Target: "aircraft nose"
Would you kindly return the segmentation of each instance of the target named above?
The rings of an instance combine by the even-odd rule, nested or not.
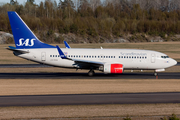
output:
[[[170,64],[173,66],[177,64],[177,61],[173,59],[171,59]]]

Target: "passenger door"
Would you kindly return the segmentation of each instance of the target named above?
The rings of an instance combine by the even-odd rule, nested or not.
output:
[[[41,54],[41,61],[46,61],[46,54],[47,53],[43,52]]]
[[[155,63],[156,59],[154,58],[156,57],[154,53],[152,53],[151,56],[151,63]]]

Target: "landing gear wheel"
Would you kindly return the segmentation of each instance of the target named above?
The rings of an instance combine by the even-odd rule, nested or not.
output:
[[[154,73],[155,76],[159,75],[157,74],[159,73]]]
[[[95,74],[94,70],[90,70],[88,73],[89,76],[93,76]]]

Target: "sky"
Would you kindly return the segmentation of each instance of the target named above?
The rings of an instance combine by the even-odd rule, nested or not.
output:
[[[27,0],[17,0],[19,4],[23,4],[24,5],[26,1],[27,3]],[[2,3],[7,4],[5,3],[10,3],[10,0],[0,0],[1,5]],[[43,1],[44,3],[45,0],[35,0],[35,3],[39,5],[40,2]],[[59,0],[54,0],[58,3],[59,3]],[[63,1],[64,0],[62,0],[62,1]]]

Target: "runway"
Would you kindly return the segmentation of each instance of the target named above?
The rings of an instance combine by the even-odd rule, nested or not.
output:
[[[87,73],[75,73],[77,72],[69,73],[58,72],[56,73],[40,73],[36,72],[38,73],[0,73],[0,79],[156,79],[156,76],[154,76],[154,73],[130,73],[116,74],[112,74],[96,73],[94,76],[90,77],[89,77]],[[158,73],[158,79],[180,79],[180,73]]]
[[[166,103],[180,103],[180,94],[179,92],[177,93],[124,93],[118,94],[120,93],[114,94],[87,94],[67,95],[36,95],[16,96],[0,96],[0,105],[1,107],[14,106],[37,106],[56,105],[87,105],[106,104],[147,104]]]
[[[9,96],[0,96],[0,107],[7,106],[36,106],[57,105],[86,105],[107,104],[143,104],[170,103],[180,103],[180,93],[178,92],[176,93],[131,93],[103,94],[83,94],[71,95],[73,94],[67,95],[31,95]],[[38,73],[0,73],[0,79],[156,79],[156,76],[154,76],[154,73],[145,73],[141,72],[135,73],[111,74],[97,73],[92,77],[88,77],[87,73],[78,73],[74,72],[68,73],[59,72],[53,73],[42,73],[36,72]],[[180,73],[158,73],[158,78],[161,79],[180,79]],[[20,67],[24,68],[33,67],[51,67],[49,66],[39,64],[29,65],[22,65],[24,64],[19,65],[15,64],[16,65],[0,65],[0,68],[5,68]]]

